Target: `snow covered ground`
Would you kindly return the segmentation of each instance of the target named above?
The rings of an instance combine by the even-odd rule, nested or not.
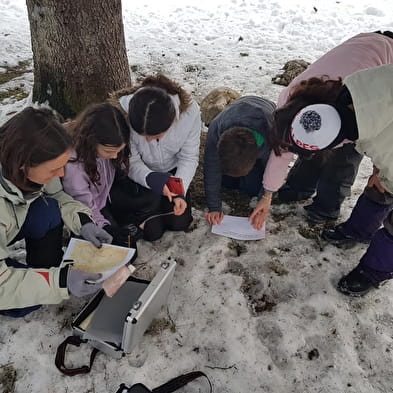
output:
[[[393,378],[391,370],[393,347],[393,285],[389,284],[362,299],[353,299],[342,296],[333,288],[338,279],[356,265],[366,247],[360,245],[350,251],[317,244],[303,218],[301,204],[275,206],[267,224],[267,239],[256,242],[237,242],[211,234],[201,211],[194,211],[195,222],[190,233],[168,233],[155,244],[140,242],[138,263],[144,276],[151,277],[161,261],[171,255],[179,260],[167,313],[163,312],[154,332],[147,334],[135,352],[118,361],[99,354],[91,374],[72,378],[61,375],[53,365],[56,347],[69,333],[70,322],[84,302],[75,298],[59,306],[47,306],[20,321],[0,316],[0,381],[4,381],[7,369],[12,380],[12,370],[16,371],[15,392],[86,392],[113,393],[121,382],[128,384],[142,382],[152,388],[183,372],[199,369],[210,375],[216,392],[246,393],[250,392],[273,393],[335,392],[360,393],[393,392]],[[133,79],[142,74],[161,71],[171,76],[190,90],[199,102],[212,88],[223,86],[275,100],[282,88],[270,82],[287,60],[298,58],[312,61],[337,44],[357,33],[382,29],[393,29],[393,2],[389,0],[314,1],[232,0],[194,0],[136,1],[123,0],[125,33]],[[0,0],[0,67],[32,59],[25,3],[21,0]],[[351,197],[344,203],[343,220],[348,216],[370,173],[370,161],[364,160]],[[0,103],[0,122],[29,103],[29,98],[19,101],[9,98]],[[32,85],[32,73],[28,72],[0,87],[0,93],[8,88],[19,87],[28,93]],[[87,363],[89,349],[83,348],[71,352],[68,361],[76,366]],[[189,393],[208,391],[202,380],[182,390]]]

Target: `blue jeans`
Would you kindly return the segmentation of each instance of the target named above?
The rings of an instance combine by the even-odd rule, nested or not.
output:
[[[61,237],[62,225],[61,213],[57,202],[54,198],[38,197],[30,206],[26,218],[19,232],[10,244],[22,239],[26,240],[27,255],[26,260],[32,259],[29,253],[30,248],[30,254],[38,254],[51,258],[53,255],[52,249],[58,255],[61,250],[61,242],[57,241],[60,235],[56,234],[56,240],[53,236],[54,231],[59,232]],[[3,315],[18,318],[22,317],[40,308],[41,305],[5,310],[0,311],[0,315]],[[14,268],[26,268],[26,265],[20,263],[7,257],[6,264]],[[58,258],[53,258],[53,267],[59,264]],[[36,263],[32,267],[39,267]],[[38,259],[40,257],[35,255]]]

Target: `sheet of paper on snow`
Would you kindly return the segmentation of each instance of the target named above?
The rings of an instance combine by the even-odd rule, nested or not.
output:
[[[70,260],[76,269],[91,273],[101,273],[102,277],[97,282],[103,281],[109,277],[121,267],[128,263],[134,254],[136,249],[117,246],[109,244],[103,244],[101,248],[97,248],[90,242],[81,239],[71,238],[70,242],[64,254],[63,261]]]
[[[212,233],[220,235],[239,240],[259,240],[265,238],[265,225],[259,230],[254,229],[247,217],[240,217],[224,215],[224,217],[220,225],[212,225]]]

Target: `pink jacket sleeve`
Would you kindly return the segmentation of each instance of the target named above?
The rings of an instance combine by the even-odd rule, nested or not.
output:
[[[271,151],[265,170],[263,178],[263,186],[265,190],[275,192],[283,185],[288,172],[290,162],[294,159],[294,154],[290,152],[285,152],[278,156],[272,151]]]

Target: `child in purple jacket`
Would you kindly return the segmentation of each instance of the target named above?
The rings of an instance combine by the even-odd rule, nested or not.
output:
[[[116,173],[126,175],[129,169],[130,149],[130,129],[123,115],[118,109],[107,103],[93,105],[86,109],[75,121],[70,123],[68,127],[74,139],[74,150],[65,169],[65,174],[62,180],[64,190],[75,199],[92,209],[94,222],[113,236],[113,243],[122,246],[130,246],[130,235],[134,235],[133,245],[138,228],[120,227],[112,217],[108,202],[109,192],[112,186]]]

